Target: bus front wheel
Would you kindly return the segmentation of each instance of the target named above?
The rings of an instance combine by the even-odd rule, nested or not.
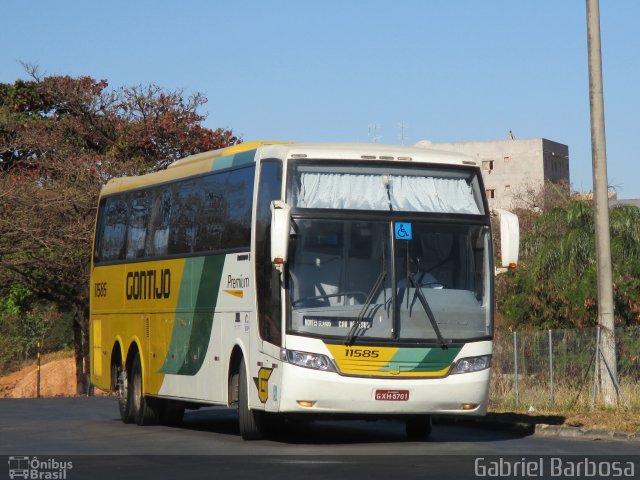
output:
[[[240,365],[238,388],[238,406],[239,428],[241,437],[245,440],[257,440],[264,438],[263,423],[263,412],[249,409],[249,402],[248,377],[244,360],[242,359]]]
[[[431,434],[432,428],[432,420],[430,415],[419,415],[407,418],[405,422],[406,430],[407,437],[411,440],[419,440],[427,437]]]

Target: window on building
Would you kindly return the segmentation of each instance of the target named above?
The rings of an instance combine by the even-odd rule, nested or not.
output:
[[[488,198],[490,199],[494,199],[495,197],[495,189],[487,189],[486,192]]]
[[[494,160],[484,160],[486,161],[482,161],[482,169],[485,171],[492,171],[494,168]]]

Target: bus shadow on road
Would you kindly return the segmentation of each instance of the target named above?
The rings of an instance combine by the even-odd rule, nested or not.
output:
[[[284,420],[273,425],[266,440],[279,443],[295,445],[327,445],[393,443],[486,442],[507,441],[525,437],[532,434],[524,429],[493,428],[485,424],[459,424],[435,420],[431,436],[411,441],[406,435],[404,422],[389,420],[366,421],[362,420],[340,420],[288,421]],[[178,428],[234,436],[239,436],[237,411],[232,409],[209,408],[187,413],[183,422]]]

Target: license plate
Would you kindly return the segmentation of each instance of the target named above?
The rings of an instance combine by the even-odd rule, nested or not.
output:
[[[409,401],[409,390],[375,390],[375,400],[384,401]]]

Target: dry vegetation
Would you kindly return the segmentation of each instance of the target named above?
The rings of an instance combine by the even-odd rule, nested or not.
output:
[[[592,402],[593,384],[586,381],[581,390],[577,389],[575,385],[556,385],[554,389],[554,401],[551,405],[548,387],[529,384],[525,381],[521,385],[519,406],[515,407],[515,398],[512,379],[499,381],[493,378],[490,396],[489,412],[499,418],[528,423],[543,423],[579,427],[590,429],[640,433],[640,384],[633,382],[622,382],[622,389],[624,400],[618,408],[608,410],[597,403],[595,408],[591,407]]]

